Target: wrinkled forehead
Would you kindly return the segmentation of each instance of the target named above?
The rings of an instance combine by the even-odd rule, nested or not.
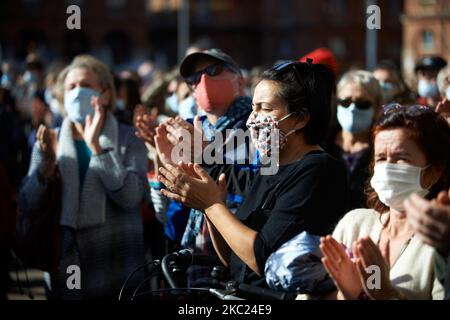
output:
[[[408,129],[404,128],[395,128],[391,129],[383,130],[376,134],[374,142],[374,149],[375,153],[382,153],[386,152],[393,153],[405,153],[416,154],[421,151],[419,147],[416,142],[412,139],[411,135]]]

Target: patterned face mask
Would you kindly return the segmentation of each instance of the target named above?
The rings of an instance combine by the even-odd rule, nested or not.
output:
[[[279,120],[272,116],[259,114],[252,112],[249,117],[246,124],[248,129],[249,129],[252,140],[256,148],[262,157],[270,157],[274,149],[275,150],[280,151],[285,145],[287,141],[287,137],[300,129],[294,129],[286,133],[279,129],[279,124],[284,120],[288,118],[296,112],[294,112],[289,114]]]

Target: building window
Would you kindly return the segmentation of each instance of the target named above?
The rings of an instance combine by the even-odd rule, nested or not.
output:
[[[427,51],[433,51],[435,48],[435,41],[433,32],[429,30],[424,30],[422,33],[422,48]]]

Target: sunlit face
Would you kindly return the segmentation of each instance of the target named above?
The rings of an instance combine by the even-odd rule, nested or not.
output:
[[[383,130],[376,135],[374,142],[374,161],[375,165],[383,163],[400,164],[407,164],[423,168],[428,165],[426,157],[424,153],[413,139],[408,134],[408,130],[401,128],[395,129]],[[437,181],[435,174],[422,175],[421,183],[423,187],[429,187]],[[432,168],[428,168],[430,172],[435,169]]]
[[[101,94],[106,104],[109,104],[110,96],[109,90],[105,91],[102,87],[100,83],[99,79],[96,73],[89,69],[85,68],[75,68],[70,70],[67,75],[64,82],[64,92],[66,93],[70,91],[75,88],[80,87],[89,88],[95,90]]]
[[[280,84],[274,81],[267,80],[263,80],[256,86],[253,97],[252,106],[253,112],[261,115],[274,117],[279,120],[288,115],[289,114],[287,102],[278,95],[277,94],[280,89]],[[280,129],[286,132],[299,125],[299,118],[294,116],[290,116],[280,123]]]
[[[399,128],[397,129],[383,130],[376,135],[374,143],[374,156],[375,164],[384,163],[400,163],[423,167],[427,165],[427,161],[425,155],[421,150],[415,141],[410,138],[407,131],[405,129]]]

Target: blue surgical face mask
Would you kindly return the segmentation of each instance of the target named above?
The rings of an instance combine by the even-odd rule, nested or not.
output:
[[[363,110],[356,108],[354,102],[346,108],[338,104],[337,115],[338,121],[341,126],[343,130],[355,134],[359,134],[370,128],[373,120],[374,112],[374,108],[370,107],[369,109]]]
[[[38,82],[38,78],[34,72],[28,70],[24,73],[23,77],[23,81],[24,79],[25,84],[29,86]]]
[[[166,98],[166,104],[169,106],[170,110],[177,113],[179,108],[179,103],[177,94],[175,92],[170,95],[170,96]]]
[[[122,99],[116,99],[116,106],[118,110],[124,111],[126,110],[126,106],[124,100]]]
[[[197,108],[195,103],[195,99],[191,96],[190,96],[185,99],[179,103],[178,110],[178,114],[184,119],[194,118],[197,113]]]
[[[97,91],[89,88],[81,87],[77,87],[64,94],[64,106],[70,120],[73,122],[84,124],[86,116],[89,115],[93,116],[95,111],[91,103],[91,97],[99,97],[100,93]]]
[[[439,97],[439,92],[437,84],[433,82],[431,82],[427,80],[421,79],[418,83],[418,95],[424,98],[435,98]]]
[[[384,81],[380,81],[379,83],[382,90],[384,100],[387,102],[391,102],[388,100],[392,99],[393,84],[389,82]]]

